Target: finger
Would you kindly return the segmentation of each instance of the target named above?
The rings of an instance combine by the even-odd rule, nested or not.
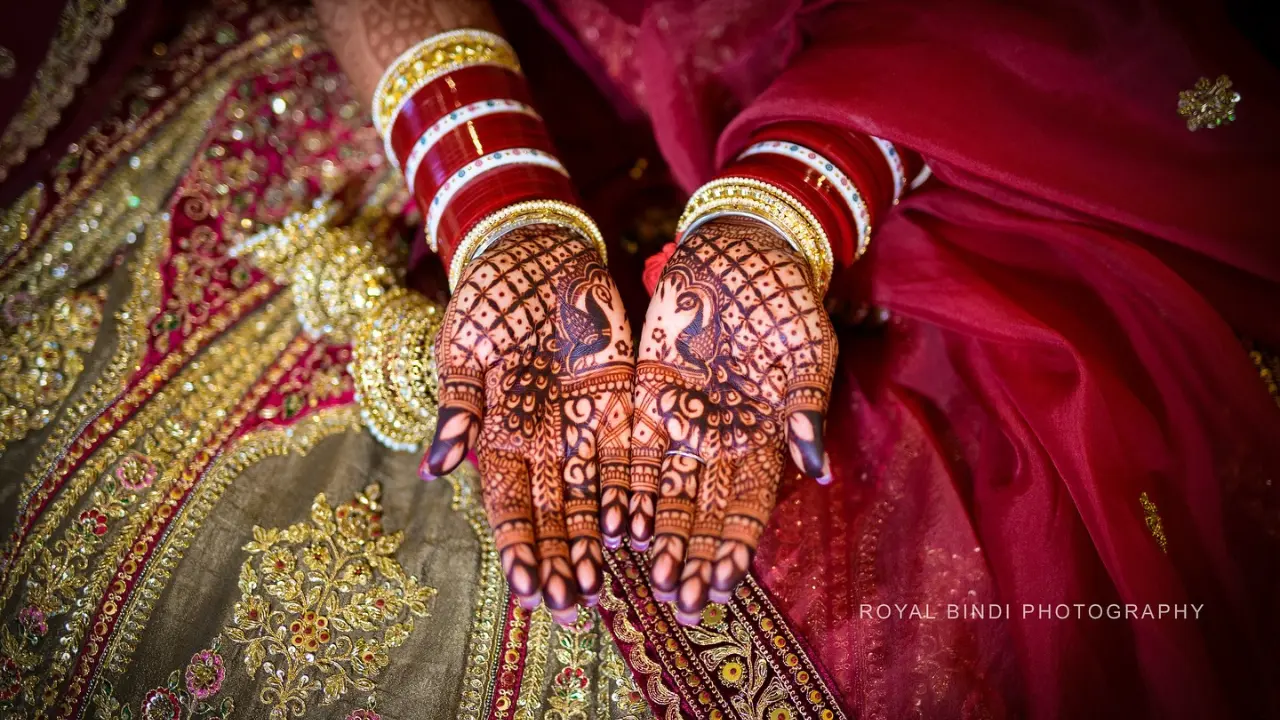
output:
[[[439,390],[440,394],[436,433],[426,457],[426,465],[429,472],[436,476],[447,474],[457,467],[475,444],[480,431],[483,414],[484,383],[482,370],[478,364],[469,363],[464,366],[451,366],[440,370]]]
[[[482,482],[484,504],[504,572],[512,590],[522,607],[530,610],[536,607],[541,600],[537,555],[534,548],[533,512],[528,469],[524,459],[513,453],[496,450],[483,450],[478,453]]]
[[[541,454],[531,461],[531,489],[533,502],[534,524],[539,558],[538,575],[545,603],[558,623],[568,625],[576,620],[579,594],[570,559],[564,510],[564,503],[560,484],[562,473],[560,457]],[[549,444],[535,443],[535,447],[555,447]]]
[[[659,489],[654,528],[655,535],[651,576],[656,598],[661,601],[672,601],[676,599],[676,593],[693,527],[696,495],[702,464],[691,451],[673,447],[663,458],[659,480]]]
[[[660,472],[664,452],[667,448],[667,438],[656,396],[659,382],[665,382],[649,372],[642,362],[637,368],[634,410],[631,425],[629,532],[632,551],[644,552],[652,542]]]
[[[594,431],[597,415],[595,408],[599,398],[587,395],[568,399],[564,406],[564,463],[562,472],[564,493],[564,513],[568,533],[570,562],[577,587],[587,605],[595,605],[602,582],[603,553],[601,548],[599,519],[600,508],[600,468],[597,456],[597,439]]]
[[[628,508],[628,492],[630,488],[630,454],[632,439],[633,400],[630,388],[626,390],[606,393],[603,399],[603,410],[597,450],[599,460],[601,497],[599,523],[605,546],[612,550],[619,547],[627,530]]]
[[[721,544],[714,557],[709,597],[712,602],[727,603],[733,590],[745,577],[769,515],[776,503],[776,496],[783,465],[780,442],[750,452],[736,472],[735,487],[726,507]]]
[[[794,378],[789,384],[784,403],[783,411],[787,420],[787,433],[788,449],[795,464],[805,474],[821,481],[824,475],[825,455],[823,438],[824,418],[827,405],[827,397],[830,380],[816,375],[806,374]]]
[[[686,625],[697,625],[708,599],[714,558],[720,545],[725,512],[737,463],[726,457],[716,457],[703,472],[697,493],[697,512],[676,599],[677,608],[676,617],[679,622]]]

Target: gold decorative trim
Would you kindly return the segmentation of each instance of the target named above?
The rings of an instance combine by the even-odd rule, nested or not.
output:
[[[549,652],[551,647],[552,619],[545,605],[541,605],[529,614],[529,625],[527,631],[526,652],[519,696],[515,704],[514,720],[535,720],[540,717],[544,698],[544,684]]]
[[[478,576],[478,591],[473,609],[471,627],[467,644],[467,665],[463,681],[463,690],[457,714],[458,720],[477,720],[487,717],[492,699],[492,691],[500,658],[500,649],[497,641],[501,633],[509,598],[508,590],[486,515],[478,496],[479,473],[468,461],[446,477],[453,488],[452,508],[461,514],[471,527],[480,545],[480,564]]]
[[[615,594],[612,582],[606,582],[600,599],[601,607],[614,613],[611,630],[618,640],[629,645],[630,649],[627,659],[631,668],[637,675],[637,680],[642,680],[650,702],[658,707],[659,711],[658,715],[665,720],[681,720],[680,698],[667,687],[663,680],[661,667],[649,658],[645,649],[645,637],[627,617],[628,605]]]
[[[48,53],[36,73],[33,86],[0,138],[0,183],[6,179],[10,170],[25,161],[29,152],[43,143],[51,129],[60,121],[62,112],[74,97],[77,90],[87,79],[90,65],[99,58],[104,40],[112,33],[115,18],[126,6],[126,0],[69,0],[64,7],[58,22],[58,33],[53,39]]]

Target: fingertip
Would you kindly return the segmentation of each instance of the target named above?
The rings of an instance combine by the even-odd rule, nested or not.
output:
[[[810,477],[820,477],[823,473],[823,465],[825,454],[823,438],[824,422],[821,414],[813,410],[796,410],[789,416],[788,429],[790,454],[797,467]]]
[[[424,454],[418,468],[418,473],[421,480],[425,482],[431,482],[439,478],[439,476],[431,471],[429,466],[428,455]]]
[[[828,485],[832,483],[833,479],[830,463],[829,455],[824,452],[821,473],[814,479],[821,485]]]
[[[702,617],[701,612],[688,613],[680,610],[675,611],[675,617],[678,623],[686,627],[693,627],[699,625]]]
[[[531,595],[517,596],[517,602],[525,611],[534,611],[542,601],[542,596],[540,592],[536,592]]]
[[[715,588],[711,588],[708,593],[708,599],[711,603],[720,604],[727,604],[731,599],[731,592],[720,590]]]
[[[475,437],[478,424],[474,413],[464,408],[447,407],[440,409],[435,436],[427,453],[426,462],[429,472],[436,476],[442,476],[452,471],[463,461]]]
[[[551,611],[551,615],[554,621],[558,624],[565,627],[573,625],[577,620],[579,611],[576,605],[572,605],[566,608]]]
[[[710,585],[711,589],[710,598],[716,602],[727,602],[728,598],[747,575],[753,553],[752,549],[739,540],[726,540],[722,545],[713,564]],[[723,596],[724,600],[716,599]]]
[[[605,548],[610,551],[615,551],[621,547],[622,543],[622,538],[618,536],[611,536],[607,535],[603,537],[603,543]]]
[[[583,595],[582,600],[583,603],[586,607],[591,608],[596,607],[599,602],[600,596],[599,593],[588,595]]]

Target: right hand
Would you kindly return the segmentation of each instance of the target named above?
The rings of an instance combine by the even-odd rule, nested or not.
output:
[[[594,247],[575,232],[548,224],[515,229],[468,265],[446,309],[436,348],[440,395],[437,431],[424,462],[432,475],[450,473],[473,448],[479,460],[485,505],[505,574],[522,606],[530,610],[543,599],[559,623],[573,623],[578,601],[594,606],[604,583],[601,540],[616,548],[625,532],[634,357],[631,331],[618,291]]]

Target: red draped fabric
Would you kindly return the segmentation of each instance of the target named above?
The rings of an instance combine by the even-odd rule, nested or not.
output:
[[[851,711],[862,717],[1262,717],[1277,713],[1275,642],[1277,503],[1272,481],[1280,470],[1280,417],[1235,333],[1274,344],[1280,337],[1280,245],[1275,240],[1273,200],[1280,163],[1280,78],[1209,3],[1104,2],[648,2],[560,0],[543,15],[571,27],[612,81],[648,112],[664,156],[686,189],[706,180],[762,126],[784,120],[810,120],[878,135],[924,153],[939,178],[904,200],[877,230],[871,251],[834,290],[887,307],[895,318],[881,336],[846,334],[828,431],[836,483],[787,482],[755,569],[831,674]],[[1227,73],[1243,97],[1235,124],[1192,134],[1175,111],[1179,90]],[[1124,606],[1161,606],[1199,605],[1198,618],[1126,619]],[[946,618],[947,604],[1007,605],[1009,618],[975,620]],[[898,618],[894,604],[939,616]],[[1092,604],[1122,617],[1089,619]],[[1064,603],[1084,619],[1053,617]],[[866,613],[890,605],[889,620]]]

